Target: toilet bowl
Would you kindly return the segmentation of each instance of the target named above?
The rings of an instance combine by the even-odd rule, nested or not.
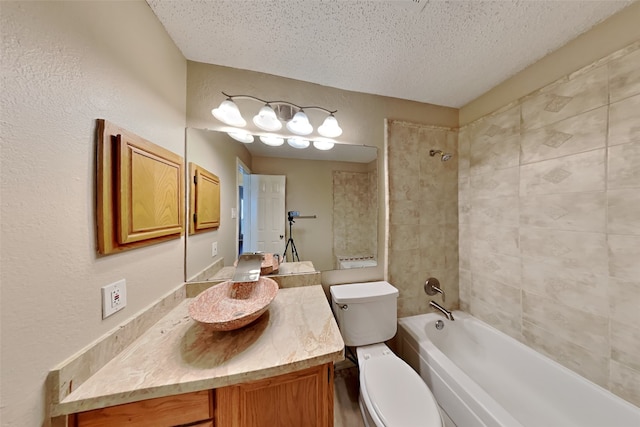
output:
[[[432,393],[422,379],[408,364],[398,357],[384,344],[375,344],[357,348],[358,359],[360,371],[360,408],[366,427],[439,427],[443,425],[439,408]]]
[[[333,310],[346,345],[356,347],[357,360],[359,369],[360,390],[359,405],[366,427],[442,427],[443,423],[438,406],[430,390],[418,374],[405,362],[394,354],[383,342],[395,336],[397,329],[397,289],[385,281],[341,285],[335,285],[330,288]]]

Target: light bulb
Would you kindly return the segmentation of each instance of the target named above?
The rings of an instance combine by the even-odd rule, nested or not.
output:
[[[240,142],[245,143],[252,143],[254,140],[254,136],[244,131],[236,131],[232,132],[227,132],[228,135],[232,138]]]
[[[266,131],[279,131],[282,127],[282,123],[278,119],[275,112],[272,107],[267,103],[266,105],[262,107],[257,115],[253,117],[253,123],[258,127]]]
[[[212,110],[212,115],[219,120],[228,125],[236,127],[242,127],[246,126],[246,122],[241,115],[237,106],[231,99],[226,99],[228,100],[223,101],[218,108]]]
[[[310,141],[309,140],[297,137],[287,138],[287,143],[292,147],[299,149],[303,149],[309,147],[310,143]]]
[[[318,129],[318,133],[323,136],[327,137],[332,138],[342,135],[342,130],[338,124],[337,120],[332,114],[327,117],[323,123]]]
[[[300,135],[306,135],[310,134],[313,130],[312,126],[309,122],[307,115],[301,110],[296,113],[292,119],[288,122],[286,126],[288,130],[295,134]]]
[[[313,140],[313,145],[316,149],[324,151],[329,150],[333,148],[335,144],[333,141],[327,140]]]
[[[260,140],[265,144],[271,146],[279,146],[283,144],[285,140],[281,137],[273,136],[260,136]]]

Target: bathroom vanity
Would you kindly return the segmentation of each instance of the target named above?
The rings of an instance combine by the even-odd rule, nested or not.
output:
[[[153,425],[175,426],[187,424],[201,426],[261,426],[286,425],[331,426],[333,422],[333,363],[344,359],[344,344],[321,285],[281,289],[266,313],[250,325],[234,331],[215,332],[192,320],[188,314],[188,306],[192,300],[187,298],[167,315],[61,401],[52,405],[52,415],[59,418],[68,415],[68,425],[81,427],[124,425],[132,426]]]

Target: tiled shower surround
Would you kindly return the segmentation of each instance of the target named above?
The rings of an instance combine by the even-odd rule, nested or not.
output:
[[[333,171],[333,249],[335,268],[339,268],[335,260],[336,256],[353,257],[357,256],[361,257],[377,255],[377,235],[376,231],[377,221],[378,192],[377,187],[377,174],[374,167],[370,172]]]
[[[390,120],[387,124],[387,147],[389,186],[389,282],[399,289],[398,316],[402,317],[428,312],[431,298],[450,309],[458,307],[458,181],[457,130],[448,129]],[[428,277],[437,277],[447,297],[444,304],[440,296],[429,297],[424,293],[423,284]],[[440,156],[430,157],[429,152],[432,148],[454,154],[451,160],[442,163]]]
[[[462,128],[459,133],[459,275],[461,308],[635,404],[640,405],[640,225],[640,41]]]

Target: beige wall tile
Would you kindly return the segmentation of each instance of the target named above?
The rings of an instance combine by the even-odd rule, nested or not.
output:
[[[523,133],[521,143],[521,164],[526,164],[538,161],[570,155],[605,147],[607,131],[607,106],[598,108],[535,130],[528,131]]]
[[[640,236],[632,236],[614,235],[612,234],[608,236],[609,256],[609,272],[610,276],[623,279],[635,280],[639,280],[640,276]]]
[[[605,232],[607,219],[607,197],[605,192],[590,192],[586,193],[571,193],[525,196],[520,199],[520,223],[524,226],[532,226],[564,230]]]
[[[471,246],[471,228],[470,224],[461,223],[459,227],[459,240],[458,238],[459,246],[459,268],[466,270],[470,270]]]
[[[390,201],[405,200],[418,200],[420,192],[420,183],[416,178],[418,175],[417,169],[415,172],[410,172],[406,171],[398,174],[390,174],[389,179],[389,197]],[[389,168],[391,171],[391,166]]]
[[[472,175],[485,173],[500,169],[505,169],[519,165],[520,149],[520,136],[516,135],[497,141],[488,139],[476,141],[471,145],[470,168],[469,173]]]
[[[470,313],[481,320],[512,337],[522,342],[521,327],[522,318],[520,310],[514,311],[513,312],[496,309],[494,304],[488,305],[482,301],[472,297],[470,305]]]
[[[404,225],[390,224],[390,248],[392,251],[401,250],[415,250],[419,249],[420,238],[420,234],[416,232],[416,227],[413,225]]]
[[[429,199],[421,199],[415,202],[417,211],[417,224],[443,224],[447,222],[447,207],[445,207],[445,201],[437,198],[431,198]],[[397,215],[402,215],[402,211]]]
[[[576,372],[601,386],[606,387],[608,380],[608,366],[609,360],[606,355],[599,355],[587,349],[558,336],[550,331],[554,331],[558,328],[545,329],[525,320],[523,323],[523,328],[522,332],[525,339],[525,343],[531,347],[566,367]]]
[[[491,276],[484,276],[473,272],[472,280],[471,293],[472,299],[480,301],[488,306],[492,306],[495,310],[502,311],[513,314],[519,314],[521,311],[521,292],[519,287],[498,282]],[[513,281],[512,284],[518,285],[517,281]]]
[[[609,325],[606,317],[594,315],[568,306],[554,299],[543,297],[523,291],[522,306],[523,319],[548,331],[553,331],[554,335],[586,349],[597,355],[607,357],[609,356]]]
[[[427,268],[434,269],[441,269],[445,268],[445,230],[443,226],[437,225],[420,225],[417,229],[419,236],[419,255],[423,261],[423,265]],[[414,228],[414,233],[416,232],[416,228]]]
[[[640,327],[640,276],[633,279],[620,279],[611,277],[609,280],[609,298],[611,319],[620,323]],[[637,344],[640,345],[640,340]]]
[[[471,271],[460,268],[459,273],[459,291],[460,309],[468,312],[471,299],[472,281]]]
[[[598,233],[554,230],[532,227],[520,227],[520,244],[522,256],[530,257],[542,260],[549,265],[555,268],[563,268],[584,269],[599,275],[607,275],[607,241],[606,234]]]
[[[446,224],[444,227],[444,241],[445,269],[453,269],[457,270],[459,267],[459,229],[457,224]]]
[[[520,255],[519,242],[519,231],[518,227],[498,225],[485,225],[471,224],[471,245],[473,250],[497,253],[516,257]]]
[[[472,199],[483,198],[492,198],[518,195],[519,175],[519,167],[514,167],[506,169],[494,171],[487,173],[471,176],[470,181],[470,191]]]
[[[632,188],[634,189],[613,190],[609,190],[607,203],[608,209],[607,213],[608,223],[608,232],[616,234],[625,234],[640,235],[640,188]]]
[[[609,63],[609,81],[610,101],[614,102],[640,92],[640,50],[636,50],[618,59],[614,60]]]
[[[523,101],[522,106],[522,123],[523,129],[535,129],[604,105],[608,102],[608,75],[606,66],[602,66],[587,73],[582,74],[570,80],[550,85],[535,95]]]
[[[478,140],[500,140],[514,136],[519,134],[520,130],[520,104],[508,109],[485,117],[477,121],[472,126],[471,131],[471,136],[475,144]]]
[[[449,296],[447,303],[457,307],[458,301],[458,155],[458,143],[457,132],[410,124],[392,123],[388,131],[389,145],[390,218],[389,237],[389,281],[400,290],[400,310],[404,315],[428,312],[428,300],[421,289],[428,275],[438,275]],[[453,153],[455,157],[447,162],[441,162],[439,158],[429,156],[429,149],[437,149]],[[455,270],[450,270],[449,265],[455,265]]]
[[[520,196],[526,196],[540,194],[567,193],[572,192],[604,191],[605,187],[605,150],[602,149],[539,162],[525,165],[520,168]]]
[[[640,371],[640,346],[640,329],[638,321],[632,325],[611,321],[611,355],[612,359],[633,369]]]
[[[391,225],[418,225],[420,222],[420,215],[421,211],[419,207],[423,204],[417,200],[396,200],[391,205],[389,211],[389,221]]]
[[[469,172],[470,162],[470,129],[469,125],[459,129],[458,140],[458,166],[459,176],[468,176]]]
[[[570,75],[523,99],[519,104],[466,125],[460,136],[458,151],[468,153],[469,163],[461,164],[459,185],[459,291],[461,307],[477,317],[554,359],[583,376],[640,406],[640,332],[640,123],[640,45],[635,44],[617,54]],[[498,151],[510,138],[520,147],[520,167],[511,167],[514,153]],[[505,243],[517,228],[519,232],[519,251]],[[520,305],[504,300],[518,287],[522,296]],[[509,305],[508,311],[496,309],[501,305]]]
[[[608,150],[608,189],[633,188],[640,188],[640,142],[636,142],[610,147]]]
[[[522,261],[522,289],[530,293],[556,300],[571,307],[585,311],[592,314],[604,317],[609,317],[609,283],[607,275],[599,275],[585,269],[558,268],[557,266],[548,264],[541,260],[525,257]]]
[[[517,194],[508,196],[482,199],[472,199],[470,203],[469,221],[473,224],[497,224],[505,226],[519,226],[519,199]]]
[[[471,248],[470,264],[472,275],[480,274],[481,276],[491,277],[504,284],[516,284],[520,279],[521,269],[520,258],[496,253],[491,253]]]
[[[616,394],[629,401],[637,406],[640,406],[640,371],[619,363],[615,361],[611,361],[610,368],[610,372],[609,389]]]
[[[640,94],[632,97],[625,99],[610,105],[609,112],[608,146],[610,146],[622,144],[635,141],[640,141]]]

